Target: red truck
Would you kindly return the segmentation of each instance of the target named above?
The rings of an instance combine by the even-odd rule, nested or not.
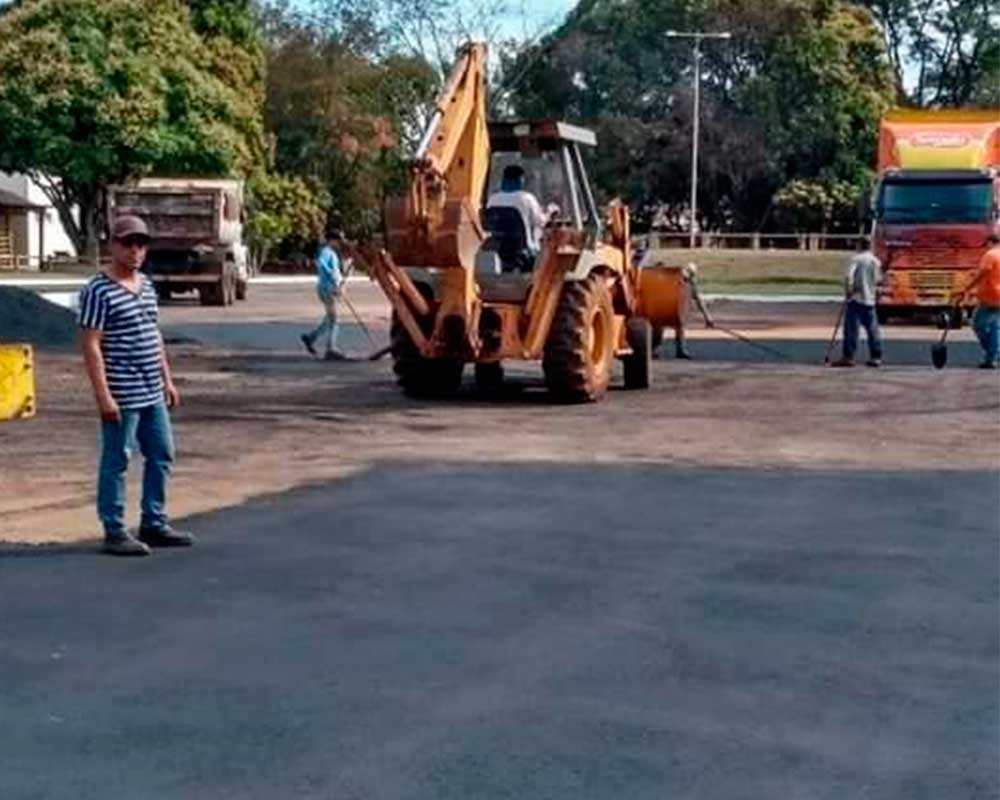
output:
[[[1000,225],[1000,173],[1000,110],[917,111],[900,109],[888,113],[881,121],[878,156],[878,180],[874,194],[873,248],[883,265],[886,277],[877,297],[880,322],[895,316],[911,316],[918,311],[947,311],[952,292],[965,287],[987,247],[986,236]],[[961,325],[961,316],[952,314],[952,325]]]

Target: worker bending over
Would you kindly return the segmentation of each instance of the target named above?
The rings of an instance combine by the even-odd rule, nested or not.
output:
[[[698,272],[696,264],[690,262],[681,267],[681,280],[688,288],[690,296],[703,318],[707,328],[714,328],[715,323],[708,311],[700,291],[698,280]],[[692,356],[687,348],[683,309],[678,309],[677,320],[674,327],[675,337],[675,357],[679,359],[690,360]],[[661,267],[668,266],[659,259],[663,258],[656,250],[650,249],[643,254],[639,263],[639,269],[650,267]],[[663,340],[663,328],[655,328],[653,332],[653,344],[654,350],[659,347]]]

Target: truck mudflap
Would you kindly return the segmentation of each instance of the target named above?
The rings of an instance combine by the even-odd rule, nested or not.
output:
[[[28,418],[34,416],[36,409],[35,376],[33,348],[27,344],[0,345],[0,421]]]

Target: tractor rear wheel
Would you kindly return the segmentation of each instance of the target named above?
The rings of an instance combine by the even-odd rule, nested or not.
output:
[[[416,397],[435,397],[446,396],[454,393],[460,388],[464,366],[463,362],[455,359],[428,359],[422,356],[397,315],[393,312],[390,330],[391,353],[393,358],[393,368],[399,384],[406,394]]]
[[[585,402],[597,400],[604,394],[609,383],[614,349],[613,334],[614,313],[611,296],[605,281],[598,275],[592,275],[585,280],[565,283],[544,349],[543,368],[548,389],[556,399],[566,402]]]
[[[651,384],[652,362],[652,342],[651,327],[648,320],[637,317],[627,320],[626,327],[626,334],[629,345],[633,352],[623,358],[624,384],[626,389],[648,389]]]

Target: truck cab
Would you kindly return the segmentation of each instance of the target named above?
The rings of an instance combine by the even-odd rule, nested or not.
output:
[[[882,262],[886,277],[879,291],[878,306],[880,319],[946,309],[952,296],[966,286],[987,247],[987,236],[1000,225],[1000,176],[1000,112],[948,111],[895,111],[883,118],[879,145],[879,179],[872,199],[873,221],[873,249]]]

